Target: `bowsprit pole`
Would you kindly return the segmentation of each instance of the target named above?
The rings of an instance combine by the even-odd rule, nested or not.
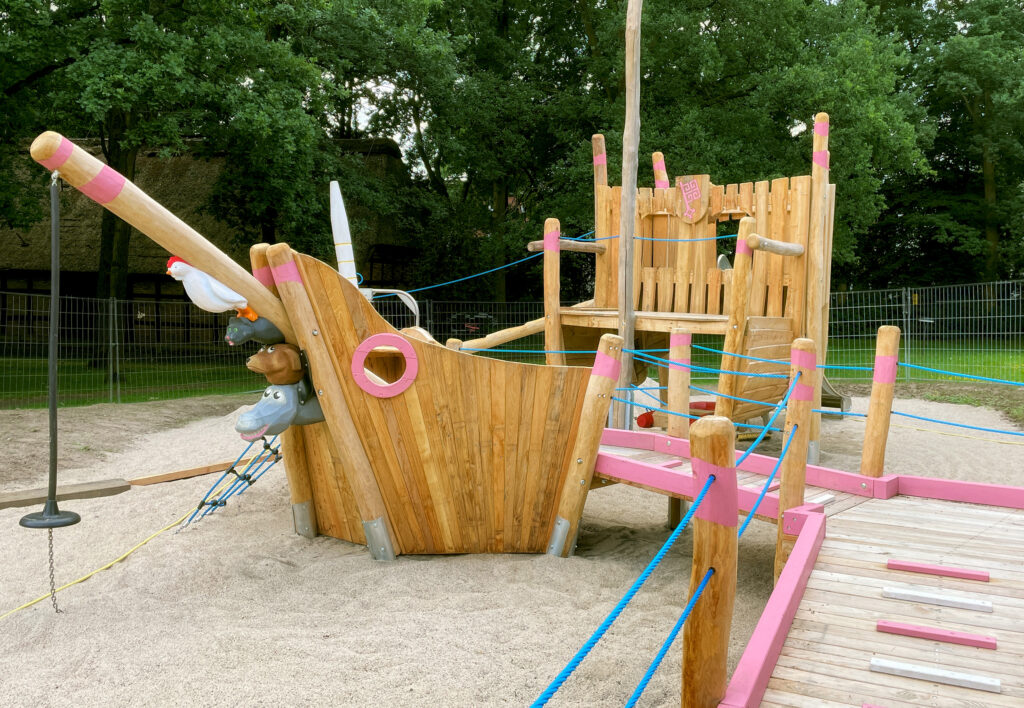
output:
[[[27,528],[43,528],[48,529],[49,563],[51,599],[55,612],[60,612],[56,604],[53,557],[53,529],[77,524],[81,519],[77,513],[59,510],[56,498],[57,438],[57,359],[59,351],[59,285],[60,269],[59,246],[59,200],[58,171],[53,171],[50,187],[51,209],[51,286],[49,320],[48,380],[49,436],[49,471],[48,494],[42,511],[26,515],[20,519],[20,525]]]

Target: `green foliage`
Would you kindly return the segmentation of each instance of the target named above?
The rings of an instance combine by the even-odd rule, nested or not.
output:
[[[547,217],[559,217],[563,235],[579,235],[592,229],[590,135],[606,134],[612,181],[618,183],[624,99],[623,53],[624,0],[463,0],[324,0],[238,4],[216,0],[170,3],[153,0],[9,0],[0,14],[0,82],[6,121],[0,128],[0,154],[15,167],[0,174],[0,224],[23,227],[44,216],[30,195],[46,177],[24,157],[25,141],[46,128],[103,138],[108,160],[130,166],[139,147],[227,160],[207,208],[234,226],[240,242],[285,240],[328,261],[333,255],[327,211],[327,181],[339,179],[347,199],[395,222],[404,242],[421,250],[417,286],[452,279],[522,258]],[[830,113],[832,178],[838,185],[833,278],[839,287],[1019,274],[1024,260],[1021,219],[1024,214],[1024,59],[1024,14],[1020,0],[979,0],[975,2],[750,0],[710,3],[646,0],[642,30],[641,185],[653,181],[645,155],[661,150],[672,174],[709,173],[718,184],[808,172],[813,114]],[[532,299],[540,295],[540,258],[508,271],[433,291],[432,298]],[[400,142],[409,171],[404,175],[372,176],[335,141],[363,137],[393,138]],[[563,266],[565,299],[589,298],[593,259],[566,255]]]

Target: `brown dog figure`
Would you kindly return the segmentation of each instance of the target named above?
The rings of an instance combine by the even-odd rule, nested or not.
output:
[[[284,343],[279,343],[259,348],[258,352],[249,358],[246,363],[247,368],[255,372],[264,374],[270,384],[280,385],[287,384],[294,384],[302,380],[304,373],[299,354],[299,350],[295,345]]]

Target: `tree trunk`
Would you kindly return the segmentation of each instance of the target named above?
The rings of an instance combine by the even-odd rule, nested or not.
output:
[[[986,280],[993,281],[999,279],[999,251],[1000,239],[996,217],[996,211],[997,199],[994,161],[991,154],[991,148],[987,142],[983,144],[982,157],[982,167],[984,190],[984,213],[986,248],[985,268],[984,275]]]

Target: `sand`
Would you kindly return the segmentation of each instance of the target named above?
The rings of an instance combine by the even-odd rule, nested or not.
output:
[[[284,471],[280,464],[226,508],[180,532],[165,532],[119,565],[57,595],[63,614],[55,615],[48,600],[0,620],[0,705],[165,705],[201,702],[212,705],[478,706],[527,704],[534,699],[585,641],[667,538],[664,497],[621,485],[593,492],[587,502],[576,556],[567,560],[540,556],[405,556],[392,563],[374,562],[363,548],[330,538],[305,539],[293,534]],[[217,398],[186,402],[95,407],[62,411],[61,481],[67,483],[155,474],[235,458],[244,446],[232,429],[239,399]],[[687,591],[692,538],[688,530],[611,630],[552,701],[551,705],[621,705],[633,690],[681,610]],[[119,496],[61,503],[82,516],[81,524],[54,532],[57,583],[62,584],[100,567],[194,507],[215,478],[201,478],[132,489]],[[1023,447],[920,432],[904,426],[937,428],[931,424],[898,419],[888,445],[888,471],[1024,485]],[[48,591],[46,533],[19,528],[18,519],[33,508],[0,510],[0,615]],[[770,592],[775,526],[755,521],[740,542],[739,587],[729,666],[735,665]],[[7,457],[0,465],[0,491],[42,486],[46,476],[45,411],[0,411],[0,437]],[[854,420],[823,422],[822,465],[857,470],[864,423]],[[899,401],[898,410],[992,428],[1017,429],[994,410],[922,401]],[[678,705],[681,652],[678,641],[647,689],[641,706]],[[866,411],[866,400],[855,398],[853,411]],[[982,433],[952,431],[981,438],[1008,439]],[[762,449],[777,451],[777,438]]]

